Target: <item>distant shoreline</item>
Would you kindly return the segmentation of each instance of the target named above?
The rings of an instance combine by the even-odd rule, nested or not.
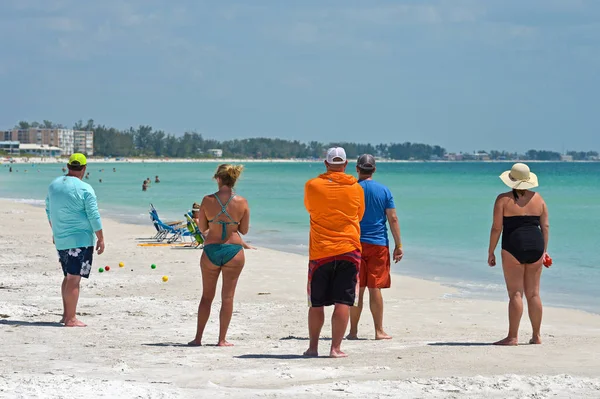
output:
[[[126,163],[319,163],[323,162],[322,160],[304,159],[263,159],[241,158],[213,158],[209,159],[177,158],[118,158],[101,158],[89,157],[87,163],[117,163],[121,164]],[[600,162],[600,160],[583,160],[561,161],[557,160],[553,161],[537,160],[453,160],[408,160],[378,159],[377,162],[384,163],[512,163],[516,162],[539,163],[595,163]],[[5,157],[0,159],[0,164],[7,164],[12,162],[21,164],[25,163],[46,164],[66,164],[67,158],[16,157]],[[349,160],[350,164],[353,161]]]

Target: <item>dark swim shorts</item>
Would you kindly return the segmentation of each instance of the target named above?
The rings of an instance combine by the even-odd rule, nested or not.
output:
[[[337,303],[352,306],[356,306],[358,301],[359,281],[358,275],[361,259],[361,253],[358,250],[335,256],[319,259],[309,261],[309,266],[307,290],[309,306],[314,307],[330,306]]]
[[[59,261],[62,267],[65,277],[67,274],[80,276],[88,279],[91,271],[94,249],[93,245],[89,247],[85,247],[62,250],[58,250]]]

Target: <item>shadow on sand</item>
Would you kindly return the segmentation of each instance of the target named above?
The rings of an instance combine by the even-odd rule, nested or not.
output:
[[[194,346],[190,346],[185,343],[171,342],[163,342],[161,343],[146,343],[142,344],[143,346],[162,347],[188,347],[192,348]],[[206,346],[211,346],[209,345],[203,345]]]
[[[301,355],[291,354],[247,354],[245,355],[235,356],[236,358],[243,359],[271,359],[286,360],[307,359],[316,358],[314,357],[310,357]]]
[[[309,337],[304,337],[294,336],[290,335],[290,336],[280,338],[280,340],[284,341],[289,340],[309,341]],[[320,341],[329,341],[332,339],[330,338],[326,337],[324,338],[320,338]]]
[[[458,347],[462,346],[466,347],[473,346],[492,346],[492,343],[474,342],[437,342],[435,343],[428,343],[429,346],[441,346]]]
[[[63,324],[56,322],[39,322],[31,321],[9,320],[0,320],[0,325],[24,326],[37,327],[63,327]]]
[[[215,344],[203,344],[200,346],[188,345],[187,343],[171,342],[164,342],[160,343],[146,343],[142,344],[143,346],[160,347],[184,347],[189,348],[208,347],[217,347],[217,345]]]

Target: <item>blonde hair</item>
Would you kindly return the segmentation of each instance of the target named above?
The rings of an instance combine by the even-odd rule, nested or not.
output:
[[[237,180],[240,176],[244,167],[243,165],[220,164],[215,173],[214,178],[219,178],[222,184],[233,188]]]

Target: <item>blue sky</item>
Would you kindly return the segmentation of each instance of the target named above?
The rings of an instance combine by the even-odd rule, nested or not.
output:
[[[464,0],[360,1],[350,0],[258,1],[111,0],[93,1],[59,0],[1,0],[0,5],[0,128],[10,128],[19,120],[50,120],[70,125],[81,117],[120,128],[147,124],[174,134],[193,129],[211,138],[277,137],[304,141],[417,142],[442,145],[450,151],[488,149],[524,151],[530,148],[600,150],[599,108],[600,82],[600,0]]]

